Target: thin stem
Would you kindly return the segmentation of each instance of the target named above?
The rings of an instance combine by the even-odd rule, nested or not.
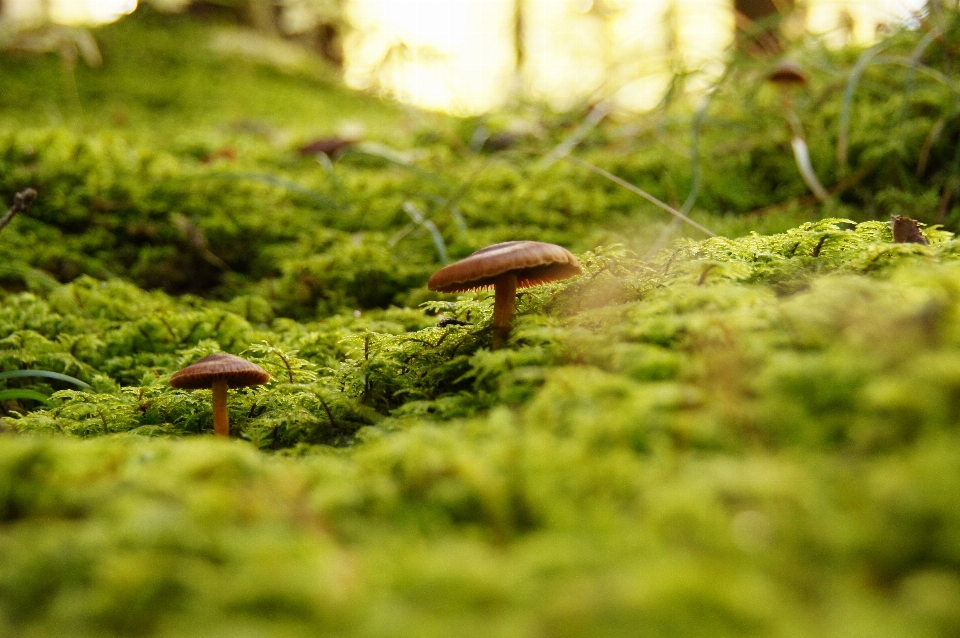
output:
[[[30,205],[38,193],[33,188],[28,188],[21,192],[15,194],[13,205],[5,215],[0,220],[0,230],[2,230],[13,218],[18,212],[24,212],[28,210]]]
[[[844,92],[839,122],[837,149],[838,172],[841,176],[848,171],[849,133],[853,98],[859,81],[864,71],[873,59],[884,49],[890,46],[891,42],[880,42],[862,53],[849,75]]]
[[[566,158],[569,154],[613,109],[612,104],[606,101],[601,101],[593,107],[583,122],[575,129],[573,133],[542,158],[538,166],[541,171],[550,167],[558,160]]]
[[[500,349],[509,335],[515,310],[517,279],[515,274],[508,273],[499,276],[494,282],[495,295],[493,325],[494,332],[493,349]]]
[[[219,436],[229,437],[229,417],[227,409],[227,384],[226,380],[215,380],[212,385],[213,403],[214,429],[214,434]]]
[[[793,96],[790,87],[781,87],[781,96],[783,112],[791,131],[793,137],[797,137],[806,138],[803,129],[802,124],[797,116],[793,106]]]
[[[805,183],[811,190],[818,200],[825,201],[831,196],[829,194],[819,181],[814,170],[811,162],[807,145],[805,140],[798,136],[792,139],[791,143],[798,169]]]
[[[277,351],[276,353],[281,360],[284,364],[287,370],[288,374],[289,383],[292,384],[294,383],[294,377],[293,372],[288,360],[281,352]]]
[[[716,233],[713,232],[691,219],[686,215],[677,210],[650,194],[636,186],[594,165],[579,159],[570,156],[561,158],[565,160],[592,171],[608,179],[633,192],[704,233],[711,237],[717,237]]]

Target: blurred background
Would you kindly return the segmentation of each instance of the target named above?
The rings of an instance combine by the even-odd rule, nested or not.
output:
[[[267,46],[258,37],[295,43],[319,54],[351,87],[373,91],[419,107],[462,115],[480,114],[521,101],[536,101],[562,111],[601,101],[617,109],[645,112],[657,105],[681,82],[684,90],[694,92],[712,85],[724,70],[724,64],[738,32],[758,50],[777,49],[776,40],[811,32],[833,47],[847,44],[870,45],[893,24],[915,21],[926,0],[606,0],[148,0],[140,0],[166,12],[228,13],[252,30],[245,42],[224,45],[254,48]],[[139,0],[0,0],[6,32],[49,24],[90,25],[113,21],[136,10]]]

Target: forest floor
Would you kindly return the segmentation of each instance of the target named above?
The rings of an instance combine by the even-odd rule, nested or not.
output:
[[[558,114],[527,103],[478,119],[424,113],[346,89],[316,64],[268,47],[240,48],[237,28],[144,11],[93,32],[105,64],[72,67],[54,54],[0,52],[0,194],[7,203],[29,186],[39,196],[0,231],[0,636],[37,636],[584,636],[945,636],[960,633],[960,243],[952,233],[960,228],[960,92],[957,14],[894,33],[870,49],[828,50],[811,37],[789,51],[810,76],[787,100],[767,80],[771,62],[737,58],[706,101],[693,108],[681,97],[644,116],[616,115],[585,132],[568,160],[550,154],[578,133],[589,108]],[[521,292],[514,329],[505,347],[491,349],[492,292],[440,295],[425,288],[431,272],[486,245],[518,238],[559,243],[579,256],[583,275]],[[231,440],[213,438],[210,393],[170,388],[172,373],[213,351],[242,355],[270,372],[270,384],[230,392]],[[790,117],[802,123],[812,165],[832,196],[818,202],[802,179],[790,147]],[[597,171],[606,171],[683,210],[717,237],[685,224]],[[891,215],[920,220],[924,243],[894,243]],[[351,135],[360,138],[329,157],[308,151]]]

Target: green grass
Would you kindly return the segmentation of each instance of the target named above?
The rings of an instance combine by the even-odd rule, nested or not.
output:
[[[543,172],[536,163],[580,121],[578,115],[535,112],[545,133],[498,153],[474,152],[466,143],[478,121],[418,113],[349,92],[324,75],[212,55],[206,48],[218,25],[140,12],[96,33],[107,62],[102,70],[77,69],[78,102],[71,102],[55,57],[0,56],[0,194],[34,186],[38,202],[0,233],[0,372],[43,369],[86,382],[90,391],[52,376],[4,376],[0,387],[0,635],[21,636],[626,636],[948,636],[960,632],[960,249],[957,205],[942,196],[956,174],[955,88],[922,73],[902,92],[909,71],[882,61],[868,68],[846,108],[843,88],[861,51],[825,51],[811,38],[793,52],[811,68],[812,88],[796,100],[820,177],[829,185],[859,171],[860,180],[826,204],[809,203],[790,154],[785,124],[758,62],[741,61],[712,99],[693,161],[691,110],[681,102],[633,123],[609,122],[593,131],[576,154],[680,206],[699,172],[701,189],[692,216],[723,236],[707,240],[683,228],[647,255],[669,221],[662,211],[583,168],[563,161]],[[423,284],[441,261],[433,239],[403,211],[411,202],[433,220],[454,259],[494,241],[527,238],[563,243],[582,259],[584,276],[523,292],[508,347],[491,351],[491,295],[435,296]],[[232,441],[212,440],[209,392],[174,390],[166,381],[179,368],[215,350],[241,354],[271,372],[271,384],[229,393]],[[407,153],[398,161],[354,150],[327,171],[295,147],[349,119],[364,123],[368,139]],[[890,213],[924,220],[929,246],[892,243]],[[944,37],[916,58],[923,70],[948,68],[954,51]],[[923,34],[906,31],[889,36],[887,56],[912,56]],[[850,168],[837,161],[838,117],[850,108]],[[951,34],[960,20],[950,11],[942,28]],[[441,315],[469,325],[438,327]]]
[[[363,97],[339,85],[333,72],[301,63],[278,68],[254,62],[237,53],[218,53],[215,44],[219,33],[234,33],[238,29],[227,23],[210,25],[152,12],[145,6],[133,17],[93,30],[105,63],[97,69],[78,61],[73,75],[65,73],[56,53],[4,55],[0,60],[0,70],[8,88],[0,97],[1,120],[19,127],[67,126],[82,131],[114,130],[125,137],[163,147],[186,145],[199,136],[230,140],[245,132],[267,136],[295,130],[299,135],[333,135],[341,123],[355,121],[365,126],[374,137],[397,133],[396,124],[404,118],[401,108]]]

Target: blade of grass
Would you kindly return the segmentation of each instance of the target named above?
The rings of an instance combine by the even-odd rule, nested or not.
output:
[[[926,138],[918,156],[918,161],[915,174],[918,178],[922,177],[926,169],[933,146],[939,138],[943,131],[947,122],[947,118],[940,118],[934,124]]]
[[[303,186],[295,182],[266,174],[243,172],[213,172],[208,174],[187,176],[181,179],[210,179],[247,180],[269,184],[293,192],[297,193],[335,210],[339,210],[343,208],[341,204],[328,196]]]
[[[370,142],[364,142],[347,150],[343,155],[366,155],[379,158],[412,172],[425,179],[439,185],[446,186],[446,181],[440,177],[430,172],[423,170],[404,157],[403,154],[383,144]]]
[[[12,370],[14,371],[0,372],[0,380],[13,378],[34,377],[38,377],[70,383],[84,389],[93,389],[90,385],[82,381],[71,376],[55,372],[43,370]]]
[[[837,149],[837,157],[840,173],[844,174],[848,171],[849,132],[852,104],[857,85],[865,69],[870,63],[883,49],[890,46],[890,42],[881,42],[863,52],[854,66],[849,76],[845,87],[839,122]]]
[[[960,145],[957,145],[954,156],[950,168],[950,172],[945,182],[941,201],[938,210],[937,223],[942,223],[946,220],[946,215],[953,197],[954,192],[960,180]]]
[[[687,215],[692,209],[699,195],[701,184],[700,139],[702,127],[710,104],[719,87],[729,74],[725,71],[723,76],[719,79],[716,85],[704,96],[692,122],[691,139],[691,187],[687,198],[679,212]],[[668,239],[680,224],[680,219],[675,217],[663,230],[645,254],[643,259],[647,260],[657,253],[666,243]]]
[[[440,202],[442,207],[440,213],[448,211],[455,222],[460,232],[465,233],[468,229],[466,222],[457,206],[482,173],[486,170],[490,163],[490,159],[486,159],[475,169],[469,177],[451,197]]]
[[[567,156],[563,158],[565,160],[587,169],[604,177],[631,191],[697,229],[711,237],[717,237],[716,233],[713,232],[691,219],[686,215],[638,187],[594,165],[579,159]]]
[[[915,48],[913,53],[910,58],[910,62],[904,84],[903,101],[900,116],[900,126],[902,130],[909,113],[911,96],[913,91],[914,79],[917,68],[928,46],[941,36],[939,29],[935,29],[924,36]]]
[[[832,197],[836,196],[844,192],[851,187],[857,184],[873,171],[879,163],[875,161],[862,167],[857,171],[843,178],[828,190],[828,194]],[[751,216],[762,217],[766,215],[791,206],[804,206],[818,202],[816,195],[808,195],[802,197],[769,205],[746,212],[743,216]]]
[[[53,402],[45,395],[37,391],[22,389],[11,389],[9,390],[0,390],[0,401],[4,401],[16,399],[24,399],[37,401],[49,406],[53,405]]]
[[[910,59],[902,56],[882,56],[875,59],[879,63],[900,66],[924,75],[942,84],[949,89],[955,100],[960,97],[960,93],[950,76],[928,66],[924,65],[913,66]]]
[[[547,169],[557,161],[566,158],[569,154],[613,109],[613,105],[607,101],[602,101],[593,107],[582,123],[564,140],[545,156],[541,160],[537,169],[542,170]]]
[[[428,230],[432,238],[441,261],[444,265],[449,263],[449,258],[445,243],[439,230],[432,220],[427,219],[423,213],[418,209],[414,203],[410,201],[406,201],[401,207],[415,223]]]

